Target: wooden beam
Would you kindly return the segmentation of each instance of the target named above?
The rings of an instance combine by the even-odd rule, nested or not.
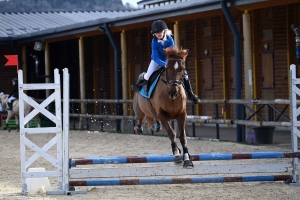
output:
[[[255,10],[259,9],[268,8],[272,7],[285,5],[299,3],[299,0],[268,0],[270,1],[258,2],[252,1],[255,3],[247,4],[248,5],[235,6],[235,8],[243,11],[246,10]]]

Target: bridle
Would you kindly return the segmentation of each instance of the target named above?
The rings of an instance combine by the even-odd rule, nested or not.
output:
[[[168,67],[166,67],[166,80],[162,80],[164,79],[161,80],[170,88],[172,86],[178,87],[179,86],[182,84],[181,80],[169,80],[168,75]],[[179,58],[169,58],[167,63],[167,65],[170,60],[182,61],[184,63],[185,61],[183,59]]]

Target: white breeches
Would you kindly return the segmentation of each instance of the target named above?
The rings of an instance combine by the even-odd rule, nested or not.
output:
[[[151,60],[151,61],[148,68],[147,72],[144,74],[144,78],[145,80],[149,80],[149,79],[153,72],[160,68],[161,66],[158,65],[155,61]]]
[[[8,103],[12,103],[10,102],[16,99],[16,97],[12,96],[8,98]]]

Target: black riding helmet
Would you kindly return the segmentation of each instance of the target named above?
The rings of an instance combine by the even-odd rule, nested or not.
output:
[[[168,29],[168,28],[165,22],[161,20],[156,20],[158,21],[154,21],[152,24],[151,28],[151,32],[152,34],[161,32],[166,29]]]

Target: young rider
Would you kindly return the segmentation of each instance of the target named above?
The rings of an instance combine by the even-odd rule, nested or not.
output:
[[[166,65],[167,58],[164,52],[164,49],[175,46],[173,38],[171,36],[172,32],[168,28],[165,22],[161,20],[158,20],[153,22],[151,28],[151,32],[153,35],[153,37],[151,45],[152,49],[151,60],[150,64],[146,73],[144,71],[143,73],[139,75],[136,85],[137,85],[141,86],[146,84],[150,77],[152,73],[161,67]],[[189,99],[195,104],[201,103],[199,97],[193,93],[190,82],[188,78],[187,72],[185,70],[185,74],[183,78],[184,85]]]
[[[19,79],[16,78],[12,79],[13,88],[9,96],[8,101],[8,110],[12,110],[12,106],[13,108],[12,104],[13,100],[17,99],[19,95],[18,86],[18,80]]]

